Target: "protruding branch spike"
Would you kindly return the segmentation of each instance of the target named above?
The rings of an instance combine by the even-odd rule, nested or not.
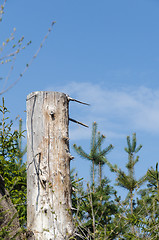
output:
[[[70,101],[74,101],[80,103],[81,104],[88,105],[89,107],[90,104],[77,100],[72,98],[68,96],[68,100]]]
[[[83,123],[78,121],[71,118],[69,118],[69,120],[76,123],[88,128],[89,126]]]
[[[69,153],[68,152],[68,156],[70,160],[73,160],[75,158]]]

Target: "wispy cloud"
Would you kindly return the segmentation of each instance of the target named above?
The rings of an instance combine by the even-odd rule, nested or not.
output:
[[[110,89],[106,88],[99,84],[95,84],[88,82],[72,82],[62,88],[56,87],[56,90],[64,92],[68,94],[72,97],[90,103],[91,107],[86,109],[86,107],[80,108],[79,112],[77,105],[71,105],[71,109],[81,121],[83,119],[85,123],[91,125],[93,121],[97,121],[99,123],[100,127],[104,133],[108,136],[112,138],[119,138],[125,136],[125,133],[132,131],[143,131],[155,134],[159,134],[159,90],[155,90],[143,87],[141,87],[134,89]],[[90,131],[81,130],[81,129],[72,128],[71,134],[73,138],[76,136],[76,138],[86,138],[90,136]]]

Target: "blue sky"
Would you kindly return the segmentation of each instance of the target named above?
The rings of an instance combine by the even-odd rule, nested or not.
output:
[[[8,81],[8,85],[16,80],[36,51],[50,26],[52,21],[56,21],[53,29],[38,56],[16,86],[5,94],[6,104],[10,110],[13,120],[18,114],[25,120],[26,96],[32,91],[62,91],[74,98],[90,103],[90,107],[80,105],[74,102],[70,103],[70,116],[89,125],[89,130],[70,122],[70,147],[74,142],[89,151],[92,121],[97,121],[100,132],[107,136],[105,145],[112,143],[115,148],[108,156],[109,161],[123,167],[127,159],[127,154],[123,151],[126,144],[126,136],[136,132],[138,144],[142,143],[143,147],[140,153],[140,161],[136,167],[136,177],[142,176],[150,166],[154,167],[158,159],[159,137],[159,34],[158,26],[159,18],[159,2],[155,0],[103,0],[97,1],[91,0],[49,0],[45,1],[17,0],[11,1],[7,0],[3,20],[0,24],[0,45],[9,35],[16,26],[15,41],[24,35],[24,42],[31,40],[32,44],[18,56],[12,75]],[[71,150],[76,157],[72,164],[79,171],[79,176],[89,180],[89,163],[80,158]],[[2,77],[5,77],[9,69],[9,65],[0,65]],[[113,176],[106,166],[104,174],[112,180]],[[2,86],[4,80],[1,80]]]

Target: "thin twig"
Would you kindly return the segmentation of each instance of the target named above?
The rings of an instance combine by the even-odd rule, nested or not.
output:
[[[12,84],[7,88],[1,92],[0,93],[1,96],[3,94],[15,86],[22,77],[24,74],[28,69],[32,63],[33,61],[37,56],[43,45],[52,29],[53,25],[57,22],[53,21],[51,25],[51,28],[49,28],[47,33],[43,40],[42,41],[38,49],[34,55],[31,59],[29,63],[27,64],[26,65],[26,66],[23,71],[14,83]]]
[[[4,12],[3,12],[5,5],[7,1],[8,0],[4,0],[4,2],[1,6],[0,21],[2,21],[2,16]]]
[[[13,71],[16,58],[16,57],[15,55],[13,62],[13,63],[9,71],[7,77],[6,75],[5,81],[3,87],[4,90],[6,85],[8,81],[8,80],[11,75],[12,71]],[[3,91],[3,90],[2,89],[2,91]]]

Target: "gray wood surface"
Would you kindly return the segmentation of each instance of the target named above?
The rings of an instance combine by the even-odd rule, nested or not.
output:
[[[33,232],[36,240],[67,239],[73,233],[73,227],[71,209],[71,198],[70,175],[70,161],[68,128],[69,116],[68,110],[69,102],[66,94],[57,92],[33,92],[27,96],[27,228]]]

